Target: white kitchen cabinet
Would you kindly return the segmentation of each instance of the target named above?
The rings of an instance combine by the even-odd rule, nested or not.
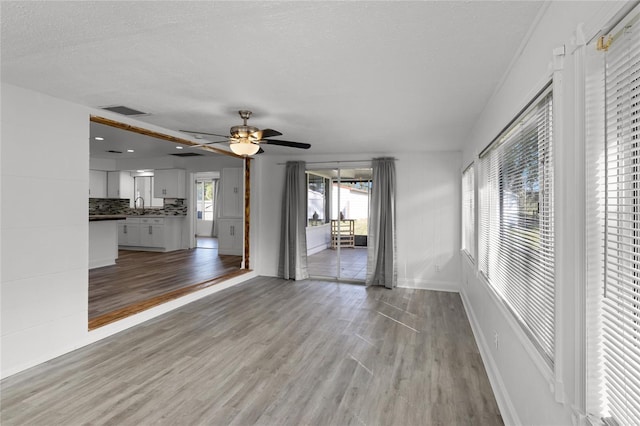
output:
[[[154,172],[154,198],[179,198],[183,199],[186,198],[185,179],[186,174],[185,170],[179,169],[156,169]]]
[[[221,217],[232,218],[242,218],[243,216],[244,199],[243,170],[242,168],[223,168],[221,175]]]
[[[118,224],[118,244],[121,249],[129,249],[167,252],[186,248],[183,229],[185,222],[185,217],[174,217],[170,216],[162,217],[146,217],[130,217]]]
[[[218,240],[218,246],[219,254],[224,255],[242,255],[243,253],[244,240],[243,233],[244,228],[243,225],[243,220],[240,218],[230,219],[232,218],[224,218],[219,219]]]
[[[89,192],[89,198],[107,198],[107,172],[100,170],[90,170],[89,181],[90,181]]]
[[[140,223],[139,227],[140,231],[140,246],[147,247],[165,247],[164,231],[165,227],[163,218],[140,218]]]
[[[130,205],[133,206],[134,198],[134,179],[129,172],[123,171],[111,171],[107,173],[107,198],[121,198],[130,200]]]
[[[140,223],[138,218],[128,218],[123,222],[118,223],[118,245],[129,246],[140,246]]]

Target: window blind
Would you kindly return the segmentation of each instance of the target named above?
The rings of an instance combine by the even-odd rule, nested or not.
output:
[[[491,286],[511,311],[549,365],[553,367],[555,331],[555,290],[553,200],[552,109],[552,95],[550,85],[512,123],[481,156],[480,163],[479,202],[479,268]]]
[[[474,200],[474,195],[475,191],[474,186],[474,167],[472,163],[463,173],[462,178],[462,245],[462,249],[465,250],[471,259],[475,259],[475,246],[474,241],[475,219],[474,215],[475,211]]]
[[[605,172],[604,199],[605,203],[603,227],[604,262],[601,314],[601,347],[599,352],[603,381],[601,391],[603,414],[611,423],[626,424],[640,424],[640,30],[636,24],[626,26],[605,55]]]

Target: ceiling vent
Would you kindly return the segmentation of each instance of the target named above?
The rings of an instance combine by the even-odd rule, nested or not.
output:
[[[201,156],[204,154],[196,153],[189,152],[187,153],[182,153],[168,154],[171,155],[179,157],[190,157]]]
[[[124,106],[111,106],[109,107],[103,107],[100,109],[106,110],[127,116],[134,116],[147,115],[149,114],[141,111],[140,111]]]

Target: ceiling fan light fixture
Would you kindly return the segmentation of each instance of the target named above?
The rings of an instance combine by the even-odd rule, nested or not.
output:
[[[243,156],[248,156],[255,155],[259,150],[259,145],[252,143],[248,141],[243,141],[229,144],[231,149],[235,154]]]

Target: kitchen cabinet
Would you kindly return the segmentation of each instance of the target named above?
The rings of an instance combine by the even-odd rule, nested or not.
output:
[[[183,227],[185,223],[185,217],[164,216],[166,217],[129,217],[118,225],[118,244],[121,249],[129,249],[167,252],[186,248],[186,243],[184,242]]]
[[[111,171],[107,173],[107,198],[122,198],[130,200],[130,205],[133,206],[134,196],[134,179],[129,172],[123,171]]]
[[[186,174],[185,170],[179,169],[158,169],[154,171],[154,198],[179,198],[183,199],[186,198],[185,179]]]
[[[118,223],[118,245],[131,246],[140,246],[140,224],[138,219],[127,218],[126,221]]]
[[[140,218],[139,233],[140,231],[140,246],[149,247],[165,247],[164,238],[164,218]]]
[[[243,230],[244,230],[242,218],[219,218],[218,241],[218,250],[220,255],[243,255],[244,237]]]
[[[221,175],[221,217],[232,218],[242,218],[244,211],[244,187],[243,182],[244,174],[242,168],[223,168]]]
[[[99,170],[90,170],[89,181],[90,181],[89,190],[89,198],[107,198],[107,172]]]

